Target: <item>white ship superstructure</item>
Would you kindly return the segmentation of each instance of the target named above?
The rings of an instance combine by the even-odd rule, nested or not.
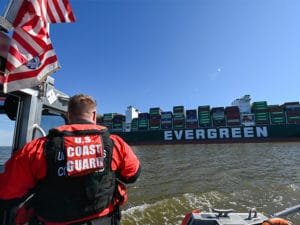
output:
[[[126,132],[130,132],[131,130],[131,124],[133,123],[131,123],[134,118],[138,118],[138,116],[140,112],[140,111],[132,106],[128,106],[126,111],[125,112],[125,130]]]
[[[251,101],[250,95],[245,95],[241,98],[236,99],[232,102],[232,106],[238,106],[238,107],[240,111],[241,121],[242,125],[247,126],[251,126],[255,125],[254,115],[255,114],[251,113],[251,105],[250,101]]]

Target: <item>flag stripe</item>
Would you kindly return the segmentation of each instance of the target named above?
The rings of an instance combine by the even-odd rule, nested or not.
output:
[[[56,2],[53,2],[50,0],[48,2],[48,12],[51,12],[53,18],[49,18],[51,19],[50,22],[55,23],[60,23],[65,20],[64,16],[60,7],[61,6],[57,4],[57,0]]]
[[[54,3],[53,6],[55,8],[54,12],[58,13],[57,14],[57,20],[59,20],[59,22],[69,22],[69,19],[67,13],[68,13],[65,8],[65,6],[62,1],[57,1],[59,2],[51,2]],[[53,4],[48,5],[51,7],[52,5]],[[62,13],[65,12],[66,14]],[[49,1],[50,3],[50,0]]]
[[[49,50],[40,55],[41,63],[40,67],[36,69],[30,69],[26,66],[25,65],[16,69],[13,74],[12,72],[9,76],[4,77],[4,93],[9,92],[24,88],[31,87],[38,85],[45,77],[57,71],[60,67],[54,50],[50,44],[49,47],[48,45]]]
[[[21,71],[10,74],[8,77],[7,81],[9,82],[17,80],[24,79],[37,76],[42,71],[46,68],[51,68],[52,66],[50,65],[58,63],[57,62],[57,58],[56,55],[50,55],[52,56],[47,56],[47,58],[43,60],[42,66],[38,69],[34,70],[30,70],[26,68],[28,70],[26,71]],[[48,71],[49,74],[52,71]]]
[[[27,32],[22,29],[16,29],[13,35],[13,39],[15,43],[11,43],[14,45],[15,44],[23,47],[23,52],[20,53],[26,54],[30,53],[29,54],[34,56],[39,54],[43,49],[46,44],[44,43],[36,43],[41,41],[37,38],[33,37],[27,33]]]
[[[21,6],[14,22],[14,27],[22,26],[22,24],[24,20],[28,20],[29,19],[25,17],[30,17],[35,14],[36,16],[41,17],[43,21],[51,23],[76,22],[75,21],[76,19],[68,0],[23,0],[23,2]],[[28,11],[29,9],[30,13]]]
[[[70,5],[68,0],[63,0],[65,6],[65,10],[68,14],[68,18],[69,20],[65,22],[74,22],[76,21],[75,16],[71,7],[71,5]]]
[[[21,5],[19,10],[13,23],[13,25],[14,27],[18,27],[23,19],[24,15],[26,14],[27,10],[28,1],[24,0],[21,1],[23,1],[22,5]]]
[[[74,22],[75,22],[75,17],[73,13],[70,5],[68,1],[69,0],[35,0],[36,2],[34,5],[36,9],[35,9],[38,15],[43,18],[43,20],[48,22],[51,23]]]
[[[61,22],[75,22],[75,18],[68,0],[62,0],[58,1],[52,0],[48,0],[49,7],[50,7],[52,12],[57,12],[52,14],[55,15],[57,14],[56,21],[56,23]],[[55,21],[50,21],[53,22]]]
[[[52,6],[54,5],[48,2],[47,7],[47,15],[46,13],[47,17],[47,21],[54,23],[55,23],[59,22],[57,20],[57,16],[58,18],[55,8]],[[59,21],[60,23],[60,20]]]
[[[34,86],[39,84],[39,81],[59,69],[59,64],[48,33],[49,23],[75,22],[75,18],[68,0],[19,0],[23,1],[18,13],[14,22],[14,33],[13,33],[7,57],[7,61],[4,76],[4,91],[9,92],[15,90]]]
[[[39,34],[38,32],[35,36],[33,31],[28,32],[22,28],[18,27],[16,28],[12,38],[11,44],[9,50],[9,54],[7,59],[9,63],[7,67],[7,71],[11,71],[25,63],[31,59],[35,56],[40,54],[44,49],[50,41],[48,35],[46,31],[46,28],[40,26],[40,25],[36,27],[40,27]],[[31,20],[34,21],[42,23],[44,23],[41,21]],[[31,26],[26,25],[25,29],[29,29],[27,28]]]
[[[33,39],[30,39],[30,37],[27,33],[22,31],[22,29],[18,29],[20,30],[15,30],[15,31],[12,38],[13,38],[8,53],[9,53],[7,58],[8,64],[6,67],[7,71],[11,71],[25,63],[36,55],[38,55],[43,49],[38,46],[38,45],[34,46],[34,43],[35,44]]]
[[[9,71],[12,71],[19,66],[25,64],[27,60],[26,58],[22,56],[18,50],[11,46],[8,53],[6,65],[6,73],[9,73]],[[12,58],[14,58],[14,60],[9,60]]]
[[[42,20],[46,22],[47,20],[47,0],[32,0],[34,1],[33,6],[35,7],[36,15],[38,15]]]
[[[4,86],[4,91],[5,93],[15,91],[20,89],[32,87],[36,86],[41,83],[41,81],[45,79],[49,74],[49,72],[47,72],[49,69],[47,65],[43,70],[39,71],[39,74],[43,74],[42,79],[37,79],[37,76],[26,77],[26,78],[20,80],[20,79],[4,83],[3,88]],[[59,66],[57,63],[56,69],[50,72],[52,73],[56,72],[59,68]]]
[[[47,44],[47,35],[48,37],[47,28],[47,23],[44,22],[40,17],[34,16],[27,22],[22,25],[22,29],[26,32],[32,36],[29,38],[34,38],[36,43],[42,47],[46,45],[44,44]]]

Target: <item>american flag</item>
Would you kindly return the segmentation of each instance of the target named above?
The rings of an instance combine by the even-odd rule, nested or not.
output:
[[[6,35],[4,33],[0,32],[0,80],[1,78],[1,74],[2,76],[5,70],[6,60],[7,56],[8,48],[10,44],[10,38]],[[1,84],[1,80],[0,82]]]
[[[45,22],[52,23],[56,23],[75,22],[75,18],[68,0],[23,0],[23,3],[16,18],[14,22],[14,27],[16,27],[23,23],[22,22],[23,19],[27,20],[29,19],[24,16],[32,17],[30,16],[35,16],[39,17]]]
[[[51,43],[49,43],[44,49],[42,53],[34,57],[29,61],[25,64],[17,68],[8,76],[4,76],[4,92],[8,92],[25,88],[39,85],[41,81],[43,81],[47,76],[56,71],[60,68],[56,55]]]
[[[8,52],[3,85],[4,92],[9,92],[24,88],[32,87],[37,85],[43,81],[47,76],[59,69],[59,64],[49,36],[49,23],[75,22],[75,18],[68,1],[66,0],[23,0],[22,4],[14,22],[14,30]]]

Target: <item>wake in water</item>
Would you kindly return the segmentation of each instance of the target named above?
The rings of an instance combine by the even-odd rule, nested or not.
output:
[[[199,196],[192,194],[185,194],[179,197],[175,197],[155,202],[151,204],[146,203],[140,206],[134,207],[128,209],[123,211],[123,215],[122,224],[151,225],[157,224],[166,225],[171,225],[180,224],[186,213],[192,209],[207,208],[212,208],[211,202],[214,199],[218,199],[222,196],[218,196],[218,193],[212,192]]]
[[[209,211],[212,207],[226,209],[231,208],[238,212],[247,212],[249,208],[256,208],[258,212],[262,213],[267,216],[299,204],[300,194],[300,158],[299,143],[256,143],[246,144],[193,145],[163,146],[148,146],[136,147],[135,150],[142,162],[143,172],[135,187],[129,189],[129,208],[124,209],[122,224],[129,225],[135,224],[160,225],[179,225],[187,212],[196,209],[203,211]],[[286,219],[292,220],[294,224],[300,224],[300,214],[290,214]]]
[[[182,220],[187,212],[196,209],[203,211],[210,212],[212,208],[227,209],[233,209],[237,212],[248,212],[249,208],[256,208],[258,212],[262,213],[267,217],[277,212],[284,210],[286,205],[293,206],[299,204],[298,200],[300,199],[300,187],[296,185],[282,186],[280,190],[274,190],[270,191],[266,190],[256,190],[259,192],[254,192],[247,190],[237,191],[233,193],[229,194],[214,191],[210,192],[197,194],[189,193],[179,196],[161,200],[151,203],[146,203],[123,210],[122,224],[125,225],[180,225]],[[300,224],[300,212],[294,214],[288,215],[285,219],[292,221],[295,224]],[[290,198],[291,195],[295,197]]]

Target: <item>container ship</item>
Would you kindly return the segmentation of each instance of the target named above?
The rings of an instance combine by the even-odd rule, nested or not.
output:
[[[131,145],[170,144],[185,144],[228,143],[267,142],[300,141],[300,106],[299,102],[286,102],[280,105],[268,105],[267,101],[261,101],[251,102],[250,95],[245,95],[242,97],[234,100],[230,106],[222,107],[212,107],[209,105],[202,105],[195,109],[187,109],[182,105],[174,106],[172,111],[164,111],[159,107],[150,108],[148,112],[141,112],[132,106],[128,106],[125,114],[113,113],[106,113],[101,117],[98,118],[98,124],[106,126],[111,132],[120,136]]]

